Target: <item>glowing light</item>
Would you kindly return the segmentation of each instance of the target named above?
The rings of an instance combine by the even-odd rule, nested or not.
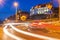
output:
[[[9,36],[17,40],[26,40],[24,38],[18,37],[10,33],[9,33],[7,29],[8,25],[6,25],[3,29],[4,33]]]
[[[0,4],[2,4],[3,0],[0,0]]]
[[[5,0],[0,0],[0,6],[4,6],[5,2]]]
[[[18,3],[16,2],[14,2],[14,6],[17,7],[18,5]]]
[[[14,27],[10,22],[9,26],[14,30],[25,35],[27,35],[35,37],[41,39],[52,40],[57,40],[57,39],[49,37],[36,34],[31,33],[24,31],[21,30],[16,28],[17,27]],[[6,26],[4,28],[6,31]],[[13,24],[15,24],[14,22]],[[17,22],[16,24],[18,24]]]

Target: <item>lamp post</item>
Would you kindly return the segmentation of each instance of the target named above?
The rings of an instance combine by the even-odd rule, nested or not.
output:
[[[20,21],[21,14],[21,10],[18,11],[19,19]]]
[[[59,8],[59,22],[60,20],[60,0],[58,0]]]
[[[17,14],[18,3],[16,2],[14,2],[14,6],[16,7],[16,23],[18,21],[17,18],[18,15]]]

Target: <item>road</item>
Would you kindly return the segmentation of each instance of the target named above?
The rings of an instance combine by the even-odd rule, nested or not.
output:
[[[2,35],[2,40],[4,40],[5,37],[5,40],[16,40],[14,39],[19,40],[59,40],[60,39],[60,35],[59,37],[60,33],[56,33],[52,32],[50,33],[39,30],[33,30],[29,29],[27,23],[9,23],[5,24],[5,27],[3,29],[3,33],[2,31],[3,35],[2,33],[3,37]]]

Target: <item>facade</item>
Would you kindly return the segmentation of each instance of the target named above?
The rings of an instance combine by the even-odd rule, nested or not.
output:
[[[24,11],[18,10],[17,14],[18,20],[20,20],[24,21],[28,19],[30,14],[29,13]]]
[[[40,19],[43,18],[44,19],[44,18],[49,18],[51,14],[52,15],[53,14],[52,9],[53,8],[51,3],[48,3],[48,4],[39,4],[39,5],[37,5],[31,8],[30,10],[30,16],[32,16],[33,17],[34,16],[35,17],[35,20],[37,17],[38,19],[40,18]],[[34,15],[35,15],[35,16]]]
[[[13,15],[8,18],[8,20],[13,20],[20,21],[23,20],[21,21],[25,20],[24,21],[28,19],[29,17],[29,13],[25,11],[18,10],[17,13],[17,17],[16,14]]]
[[[50,4],[40,4],[36,6],[31,8],[30,11],[30,15],[42,14],[51,14],[52,12],[51,8],[52,10],[52,5]]]
[[[43,8],[39,8],[31,9],[30,11],[30,15],[42,14],[51,14],[53,12],[51,10],[46,7],[41,7]]]

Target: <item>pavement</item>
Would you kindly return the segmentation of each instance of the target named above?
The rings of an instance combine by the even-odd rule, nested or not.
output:
[[[60,35],[59,37],[60,33],[60,28],[59,31],[56,31],[54,28],[53,30],[49,28],[48,30],[50,31],[48,32],[40,30],[35,30],[29,29],[27,23],[32,22],[34,22],[32,21],[34,20],[30,21],[25,22],[27,21],[23,22],[19,23],[21,22],[16,22],[13,20],[12,22],[12,20],[6,23],[4,23],[3,27],[0,27],[0,40],[60,40]],[[56,26],[60,26],[60,22],[58,21],[49,21],[51,22],[46,21],[44,22],[51,23]],[[55,19],[54,18],[54,20],[55,20]],[[43,19],[43,21],[44,21],[44,20]]]
[[[32,40],[30,39],[37,40],[60,40],[60,35],[59,37],[60,34],[57,35],[56,33],[43,33],[45,32],[34,30],[36,31],[32,30],[33,31],[29,30],[31,31],[27,30],[27,27],[25,27],[26,25],[26,23],[9,23],[4,25],[6,26],[3,28],[4,33],[10,37],[17,40]],[[9,31],[6,29],[13,29],[10,31],[13,31],[13,34]],[[15,25],[15,26],[14,27],[14,25]],[[18,25],[18,26],[17,27],[17,25]],[[10,33],[9,34],[9,32],[10,32]]]

